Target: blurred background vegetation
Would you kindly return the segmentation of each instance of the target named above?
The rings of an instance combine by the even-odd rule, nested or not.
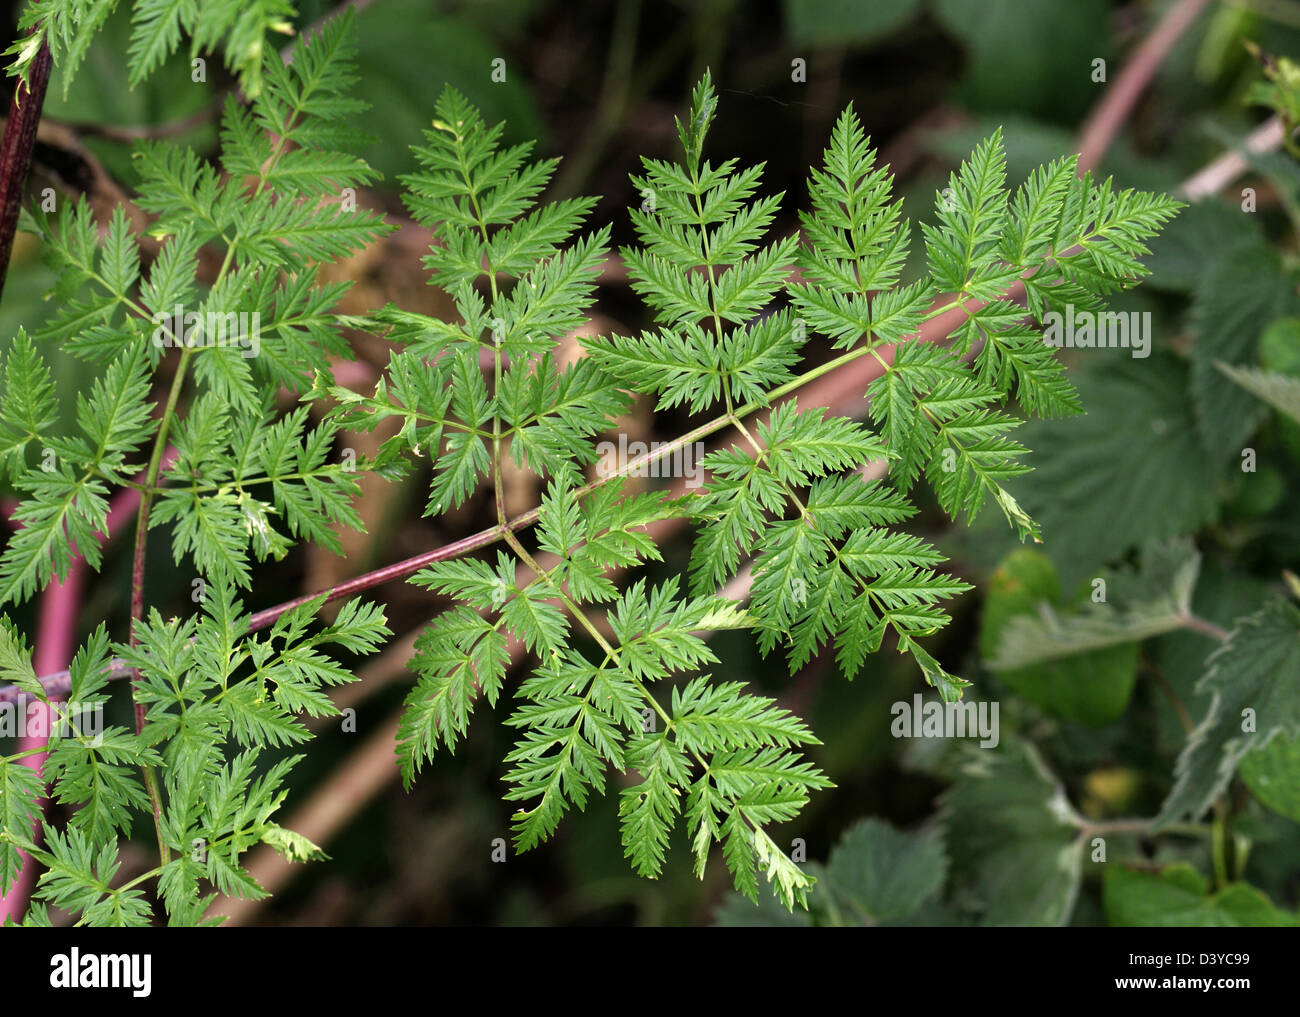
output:
[[[415,167],[410,154],[446,81],[462,91],[515,142],[537,138],[539,154],[564,156],[552,195],[601,194],[593,222],[612,222],[616,244],[634,240],[625,210],[640,201],[627,180],[642,156],[676,157],[673,119],[706,66],[720,89],[720,109],[707,154],[765,163],[764,188],[786,193],[777,232],[795,229],[806,176],[840,110],[851,101],[896,177],[906,215],[924,220],[954,164],[997,125],[1004,127],[1013,184],[1040,162],[1076,150],[1080,127],[1129,55],[1170,5],[1154,0],[613,0],[382,0],[359,4],[360,96],[372,105],[363,125],[376,139],[367,156],[386,178],[361,200],[402,218],[397,176]],[[1190,335],[1205,354],[1252,363],[1266,352],[1276,370],[1300,371],[1294,300],[1297,174],[1288,156],[1257,160],[1237,187],[1184,213],[1153,253],[1153,279],[1112,306],[1153,313],[1157,349],[1149,361],[1128,361],[1127,351],[1067,353],[1091,416],[1029,427],[1023,437],[1040,469],[1015,488],[1046,528],[1046,544],[1008,562],[1015,538],[992,508],[968,531],[926,504],[913,527],[952,556],[951,570],[979,587],[954,604],[954,621],[929,647],[949,669],[975,682],[974,697],[1003,701],[1002,726],[1032,734],[1077,808],[1091,817],[1153,815],[1167,790],[1182,732],[1162,686],[1174,688],[1194,718],[1207,706],[1193,688],[1210,643],[1194,632],[1168,635],[1080,668],[1114,703],[1086,717],[1059,703],[1014,695],[982,662],[980,632],[988,590],[1026,585],[1064,602],[1103,566],[1128,559],[1150,539],[1194,535],[1204,556],[1196,610],[1222,626],[1254,606],[1300,558],[1300,441],[1186,350]],[[296,868],[270,903],[246,910],[240,920],[268,924],[708,924],[729,887],[721,863],[696,881],[680,831],[661,881],[636,879],[621,856],[613,794],[568,817],[551,845],[495,863],[493,839],[509,837],[510,807],[501,801],[506,706],[479,709],[463,750],[429,768],[408,794],[395,778],[390,725],[407,683],[399,647],[351,691],[356,731],[323,730],[299,768],[286,815],[321,822],[331,862]],[[745,634],[722,633],[716,646],[728,672],[801,711],[824,742],[814,756],[838,788],[816,796],[785,839],[803,838],[809,859],[824,859],[854,821],[873,815],[904,829],[927,828],[951,776],[950,765],[890,736],[890,706],[923,688],[912,663],[884,649],[851,685],[826,654],[792,679],[779,656],[762,660]],[[1242,101],[1263,73],[1246,40],[1273,54],[1300,54],[1300,2],[1209,3],[1171,50],[1100,165],[1122,185],[1167,191],[1244,138],[1269,112]],[[126,81],[127,17],[121,10],[101,35],[67,96],[55,69],[33,185],[84,191],[109,204],[132,193],[131,138],[160,135],[213,152],[217,110],[234,85],[215,58],[196,84],[184,52],[135,90]],[[254,610],[451,540],[485,525],[486,493],[450,517],[421,518],[420,476],[401,486],[369,483],[362,508],[370,534],[348,538],[346,559],[307,549],[265,569],[247,606]],[[425,240],[407,230],[336,270],[356,282],[348,308],[361,314],[391,300],[425,312],[443,307],[418,264]],[[1300,888],[1300,815],[1249,803],[1240,820],[1252,840],[1244,874],[1281,906],[1295,909]],[[51,278],[33,236],[20,235],[0,314],[0,337],[39,323]],[[86,591],[83,630],[103,619],[125,634],[128,546],[118,541]],[[633,335],[650,320],[614,266],[604,276],[593,328]],[[377,590],[397,634],[413,633],[440,607],[438,598],[401,583]],[[189,576],[169,573],[171,555],[162,543],[151,548],[151,599],[166,611],[188,609]],[[641,407],[627,431],[646,440],[680,434],[690,418]],[[1188,860],[1208,871],[1204,843],[1155,848],[1134,842],[1128,850],[1154,861]],[[1104,922],[1099,877],[1085,873],[1074,922]],[[89,367],[50,352],[62,385],[82,389]],[[1235,452],[1258,430],[1262,464],[1254,475],[1236,469]],[[355,336],[362,371],[385,362],[383,342]],[[295,26],[308,27],[332,9],[323,0],[302,0]],[[665,549],[664,574],[684,570],[688,545],[681,538]],[[1240,185],[1258,189],[1258,214],[1242,215]],[[506,81],[491,80],[495,58],[505,59]]]

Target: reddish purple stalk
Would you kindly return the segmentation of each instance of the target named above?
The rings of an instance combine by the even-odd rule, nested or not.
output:
[[[44,43],[30,66],[28,85],[16,81],[3,137],[0,141],[0,294],[2,294],[17,226],[26,179],[35,142],[51,68],[51,55]]]
[[[73,561],[65,580],[53,580],[43,591],[40,607],[34,666],[39,673],[67,666],[71,661],[84,574],[84,561],[79,557]],[[26,912],[35,879],[35,866],[30,856],[22,852],[22,867],[9,892],[0,899],[0,917],[20,921]],[[21,730],[50,730],[51,712],[46,704],[34,700],[28,703],[21,715],[25,721]],[[18,738],[17,749],[21,753],[48,745],[48,735],[22,735]],[[34,769],[40,775],[48,753],[40,752],[19,758],[18,764]],[[35,843],[40,843],[40,826],[34,823],[32,836]],[[43,810],[46,802],[42,799],[40,805]]]
[[[84,557],[76,555],[64,580],[55,579],[42,591],[33,666],[39,675],[64,668],[60,673],[65,676],[76,647],[77,626],[85,574]],[[0,898],[0,920],[7,916],[18,922],[25,914],[35,878],[35,866],[30,857],[24,853],[22,867],[17,878],[7,894]],[[107,521],[108,536],[120,530],[123,522],[135,511],[140,493],[134,489],[124,489],[116,495],[110,505]],[[23,729],[31,729],[33,720],[39,723],[38,730],[49,732],[52,714],[43,702],[29,701],[22,715],[27,723]],[[30,736],[23,734],[16,747],[19,752],[43,747],[48,744],[48,734]],[[42,752],[20,758],[18,762],[41,773],[47,753]],[[51,698],[66,695],[70,688],[70,677],[59,688],[47,690]],[[39,844],[40,828],[35,825],[32,838]],[[0,691],[0,703],[8,698]]]
[[[501,538],[501,528],[494,526],[459,540],[351,579],[313,594],[301,596],[251,615],[247,631],[254,632],[270,627],[282,615],[323,595],[325,604],[340,600],[391,581],[406,578],[428,565],[460,556],[489,545]],[[68,670],[43,669],[38,665],[39,680],[50,697],[66,694],[70,687],[70,674]],[[16,686],[0,686],[0,703],[23,701],[32,697]],[[110,663],[109,680],[129,677],[133,670],[123,661],[115,657]],[[511,529],[519,529],[535,521],[537,514],[535,510],[515,519],[509,524]],[[138,498],[138,492],[129,492]]]

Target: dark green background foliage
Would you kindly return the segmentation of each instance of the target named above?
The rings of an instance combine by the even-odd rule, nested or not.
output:
[[[843,471],[889,446],[892,484],[909,496],[807,537],[799,524],[757,523],[776,503],[751,491],[746,445],[715,452],[696,532],[570,555],[568,591],[608,613],[621,643],[649,640],[658,597],[680,597],[678,664],[710,671],[714,689],[679,674],[673,718],[740,710],[742,682],[769,730],[758,762],[783,771],[790,802],[770,803],[772,840],[818,882],[792,914],[760,884],[757,905],[734,893],[719,843],[700,881],[694,860],[690,795],[660,739],[614,736],[598,753],[641,774],[608,773],[603,794],[571,772],[556,802],[525,748],[529,725],[556,739],[588,636],[547,616],[542,590],[513,589],[502,630],[531,634],[532,662],[511,667],[490,614],[515,573],[490,552],[370,592],[377,608],[289,619],[247,649],[258,676],[299,691],[272,710],[249,682],[210,721],[232,731],[229,757],[174,780],[176,839],[211,825],[302,859],[312,853],[256,812],[282,798],[284,823],[376,733],[398,743],[405,790],[389,753],[373,794],[249,921],[429,924],[1297,924],[1300,895],[1300,583],[1286,577],[1300,559],[1300,321],[1293,252],[1300,224],[1300,165],[1286,152],[1259,158],[1222,194],[1173,210],[1137,193],[1115,212],[1141,222],[1095,262],[1067,262],[1038,312],[1101,290],[1110,309],[1151,315],[1152,351],[1044,350],[1011,309],[995,304],[955,339],[957,355],[986,342],[970,370],[937,349],[905,352],[855,407],[772,419],[771,489],[805,488],[815,518],[852,499]],[[535,549],[569,552],[577,533],[619,532],[671,515],[643,481],[638,502],[578,509],[570,495],[589,463],[574,456],[617,413],[645,440],[672,438],[853,347],[862,316],[884,342],[914,332],[937,290],[994,297],[1045,249],[1032,233],[972,230],[1005,174],[1015,224],[1034,223],[1034,198],[1069,208],[1077,130],[1163,4],[989,0],[579,2],[380,0],[355,15],[356,68],[327,117],[370,106],[357,125],[300,139],[333,161],[265,182],[299,195],[360,188],[367,215],[340,234],[305,212],[286,253],[258,238],[255,214],[233,263],[274,259],[291,275],[341,260],[309,290],[264,295],[283,325],[264,359],[211,359],[180,431],[176,487],[282,475],[263,507],[282,532],[237,549],[190,520],[202,500],[179,491],[160,498],[149,560],[146,693],[160,728],[177,697],[169,676],[195,669],[195,705],[225,676],[198,666],[182,635],[220,649],[237,634],[241,615],[483,529],[497,512],[473,444],[456,438],[436,469],[421,455],[445,420],[494,427],[466,323],[488,327],[480,255],[517,209],[441,228],[460,191],[439,174],[474,145],[431,121],[502,123],[499,147],[536,140],[554,217],[500,269],[513,279],[566,245],[580,220],[596,237],[565,249],[572,276],[553,282],[560,306],[593,301],[584,364],[555,401],[504,374],[519,443],[548,473],[519,511],[544,501]],[[192,82],[188,48],[153,50],[125,4],[57,61],[45,113],[67,130],[42,137],[32,184],[99,198],[129,194],[169,232],[210,171],[129,136],[148,125],[232,173],[257,175],[269,153],[224,105],[241,95],[273,126],[276,86],[253,57],[260,30],[231,22],[209,40],[206,83]],[[1241,43],[1300,58],[1300,29],[1226,3],[1202,15],[1175,47],[1099,169],[1120,189],[1167,194],[1259,123],[1261,68]],[[36,388],[38,352],[59,400],[5,401],[6,496],[24,492],[25,422],[76,436],[78,391],[99,418],[110,393],[148,390],[148,356],[109,367],[111,332],[80,327],[84,307],[65,266],[96,243],[89,208],[20,238],[0,309],[7,391]],[[888,633],[818,628],[769,563],[756,570],[753,633],[732,628],[710,596],[755,549],[798,573],[835,620],[851,609],[825,562],[838,545],[934,575],[934,597],[908,600]],[[749,285],[731,295],[656,268],[702,238],[639,211],[647,186],[671,204],[712,201],[693,173],[691,88],[708,70],[718,98],[703,157],[728,169],[754,220],[712,219],[722,267],[754,252]],[[181,758],[193,744],[137,745],[120,682],[107,709],[122,738],[104,797],[137,811],[82,810],[55,854],[107,877],[79,838],[121,834],[122,882],[156,863],[134,764]],[[83,594],[78,680],[94,695],[93,668],[126,633],[130,540],[109,542]],[[938,692],[999,703],[999,745],[891,737],[892,706]],[[883,168],[863,203],[889,240],[855,266],[876,276],[846,288],[827,216],[837,181]],[[325,692],[362,668],[387,627],[412,663],[357,703],[355,734],[288,715],[330,713]],[[125,416],[60,453],[114,475],[148,437],[148,421]],[[17,632],[34,634],[43,570],[20,561],[25,537],[7,536],[0,586]],[[581,321],[516,298],[527,324],[502,339],[511,359],[541,354]],[[90,905],[97,921],[141,913],[139,889],[102,903],[74,880],[52,879],[50,917]],[[364,490],[330,452],[387,416],[400,419],[366,454],[387,480]],[[344,336],[389,388],[321,381]],[[375,258],[352,254],[383,231],[378,215],[426,226],[450,246],[382,240]],[[105,214],[110,282],[134,284],[125,217]],[[331,5],[305,0],[293,11],[253,4],[268,24],[316,25]],[[629,684],[609,687],[608,725],[633,724],[642,704]],[[222,580],[205,614],[193,612],[191,563]],[[1140,287],[1112,287],[1156,228]],[[177,862],[161,892],[180,902],[200,874]],[[265,398],[270,385],[317,397],[311,414]],[[605,588],[598,569],[634,561],[639,584]],[[941,439],[974,464],[954,476],[935,465]],[[382,326],[338,332],[333,314],[375,314]],[[0,664],[22,671],[17,639],[5,629]],[[595,275],[606,252],[619,252],[630,273]],[[332,542],[347,558],[330,566],[305,544]],[[238,205],[188,252],[245,219]],[[81,798],[71,792],[50,813],[61,829]],[[212,882],[238,890],[237,852]],[[781,339],[796,316],[809,324],[803,347]],[[86,763],[69,747],[53,765],[75,776]],[[787,291],[776,269],[796,260],[803,276]],[[454,355],[424,377],[422,357],[449,349]],[[227,434],[226,404],[253,421]],[[710,347],[714,311],[733,336]],[[343,400],[344,414],[321,419],[325,396]],[[737,751],[721,734],[703,752]],[[644,678],[664,666],[650,646]],[[593,691],[612,673],[587,667]],[[473,715],[471,674],[485,694]],[[686,119],[684,155],[672,118]]]

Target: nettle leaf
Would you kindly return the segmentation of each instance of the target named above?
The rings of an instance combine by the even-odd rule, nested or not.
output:
[[[1287,601],[1275,599],[1258,611],[1238,620],[1227,641],[1208,658],[1197,690],[1213,695],[1206,714],[1189,736],[1175,768],[1175,783],[1163,805],[1158,820],[1162,825],[1187,816],[1197,820],[1227,786],[1245,754],[1263,750],[1276,739],[1286,740],[1300,738],[1300,610]]]
[[[1031,422],[1019,434],[1034,451],[1035,470],[1014,482],[1013,490],[1031,516],[1041,523],[1047,550],[1058,567],[1063,587],[1070,589],[1101,566],[1131,548],[1192,533],[1217,515],[1215,465],[1202,453],[1193,416],[1186,398],[1187,372],[1180,364],[1156,354],[1141,363],[1109,364],[1081,374],[1078,387],[1088,415],[1076,420]],[[1149,511],[1152,504],[1166,506],[1162,512]]]
[[[1263,748],[1247,753],[1241,760],[1238,771],[1243,781],[1259,801],[1274,811],[1293,820],[1300,821],[1300,739],[1276,737]]]
[[[1258,342],[1266,327],[1276,318],[1296,310],[1294,271],[1285,268],[1274,250],[1261,241],[1251,246],[1239,245],[1223,257],[1209,262],[1192,304],[1191,384],[1198,434],[1207,453],[1220,462],[1237,455],[1258,423],[1262,408],[1246,386],[1223,384],[1221,363],[1246,370],[1258,363]]]
[[[1242,882],[1231,883],[1212,893],[1204,877],[1188,863],[1180,863],[1166,867],[1159,873],[1138,872],[1112,864],[1105,871],[1103,896],[1107,919],[1111,926],[1186,927],[1300,926],[1300,915],[1275,907],[1261,891]]]
[[[776,893],[759,894],[756,907],[738,894],[729,895],[716,914],[716,924],[731,926],[856,926],[934,924],[958,924],[935,898],[944,886],[948,865],[941,832],[935,829],[910,832],[900,831],[886,822],[872,817],[850,825],[835,846],[826,865],[817,868],[817,884],[808,894],[808,912],[787,913]]]
[[[1046,582],[1032,580],[1033,571],[1012,571],[1006,586],[1015,587],[1019,579],[1030,596],[1021,598],[1021,604],[1033,604],[1038,610],[1033,614],[1015,614],[1004,629],[988,664],[999,671],[1017,668],[1146,639],[1183,627],[1191,614],[1191,599],[1200,567],[1200,556],[1187,541],[1147,547],[1139,575],[1111,574],[1093,581],[1093,590],[1106,589],[1106,600],[1091,599],[1075,612],[1056,614],[1048,603],[1031,599],[1034,594],[1057,600],[1061,594],[1049,562],[1037,569]],[[1025,555],[1034,552],[1017,552],[1013,557],[1034,569]]]
[[[867,819],[854,824],[844,834],[830,855],[823,881],[827,892],[864,916],[880,921],[897,921],[909,917],[939,893],[945,882],[948,861],[941,836],[937,832],[905,833],[878,819]]]
[[[953,884],[960,890],[959,902],[982,925],[1052,926],[1068,924],[1081,879],[1082,850],[1063,791],[1032,745],[1019,739],[1004,739],[996,749],[971,749],[956,783],[944,799],[944,822],[948,843],[963,845],[952,857]]]
[[[1176,628],[1179,622],[1158,611],[1136,617],[1121,615],[1107,604],[1081,608],[1064,597],[1055,567],[1047,556],[1033,549],[1018,549],[1005,557],[990,578],[981,622],[980,647],[986,664],[1010,688],[1051,715],[1087,724],[1099,725],[1114,722],[1127,707],[1137,679],[1138,641],[1146,633],[1154,634]]]
[[[1236,367],[1218,361],[1215,366],[1235,383],[1293,420],[1300,421],[1300,379],[1289,375],[1250,368]]]

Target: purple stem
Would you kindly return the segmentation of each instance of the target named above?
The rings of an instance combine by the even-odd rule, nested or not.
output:
[[[39,674],[64,668],[56,674],[66,676],[61,688],[46,687],[50,698],[66,695],[70,688],[69,665],[74,652],[85,569],[84,558],[77,554],[73,559],[65,579],[55,577],[42,593],[33,666]],[[26,911],[35,879],[35,865],[30,857],[23,851],[21,871],[7,894],[0,898],[0,922],[7,916],[19,922]],[[140,493],[134,489],[123,489],[111,501],[107,519],[107,527],[110,537],[136,509]],[[49,708],[43,703],[33,700],[20,715],[23,719],[22,729],[27,730],[33,721],[43,721],[37,729],[49,732],[51,718]],[[20,736],[16,749],[20,752],[48,745],[47,735]],[[47,753],[42,752],[20,758],[18,762],[41,773]],[[0,689],[0,702],[31,700],[28,696],[5,696],[6,690]],[[33,840],[39,844],[40,826],[34,823]]]
[[[0,294],[2,294],[17,226],[26,179],[36,138],[52,63],[49,48],[43,44],[31,65],[28,85],[16,81],[3,137],[0,141]]]
[[[283,614],[324,594],[326,603],[337,601],[391,581],[408,577],[427,565],[460,556],[496,542],[502,535],[501,528],[494,526],[459,540],[351,579],[313,594],[301,596],[251,615],[247,631],[254,632],[270,627]],[[70,690],[70,672],[66,669],[42,674],[39,679],[48,696],[64,695]],[[107,679],[114,680],[129,677],[133,669],[119,657],[109,661]],[[0,703],[19,702],[32,698],[18,686],[0,686]],[[511,530],[523,528],[536,520],[537,511],[533,510],[518,517],[509,524]],[[138,493],[133,488],[129,493],[138,497]]]

